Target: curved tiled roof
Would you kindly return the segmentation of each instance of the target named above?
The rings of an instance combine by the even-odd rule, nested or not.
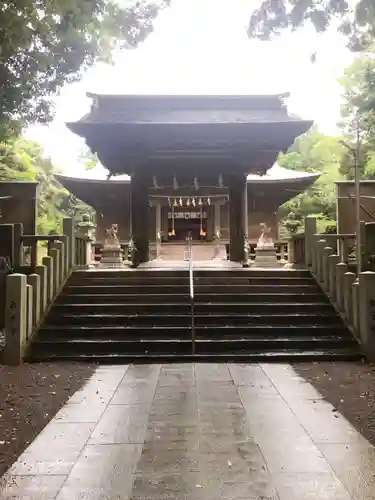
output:
[[[280,181],[292,181],[296,182],[300,181],[311,180],[311,183],[315,181],[319,176],[319,174],[292,170],[282,167],[276,163],[262,176],[254,174],[248,174],[247,179],[248,183],[270,183]]]

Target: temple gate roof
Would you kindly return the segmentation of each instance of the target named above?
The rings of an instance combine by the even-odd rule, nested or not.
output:
[[[91,111],[77,122],[67,124],[70,130],[84,138],[92,151],[97,153],[102,164],[113,174],[132,174],[140,168],[152,171],[179,172],[187,168],[216,174],[218,169],[250,173],[265,173],[275,162],[279,153],[288,149],[293,143],[296,137],[308,131],[313,122],[289,115],[284,100],[289,94],[280,94],[269,96],[253,96],[125,95],[108,95],[88,94],[93,100]]]
[[[276,164],[264,175],[247,175],[248,192],[251,196],[261,201],[261,205],[279,206],[308,188],[317,180],[319,174],[288,170]],[[130,193],[131,182],[130,178],[110,180],[77,178],[61,175],[55,176],[63,186],[74,195],[81,200],[96,209],[102,211],[111,204],[126,204]],[[158,189],[149,188],[155,198],[158,193],[169,194],[171,198],[179,196],[179,192],[174,192],[171,186]],[[201,186],[205,191],[205,195],[220,193],[226,194],[226,189],[213,186]]]

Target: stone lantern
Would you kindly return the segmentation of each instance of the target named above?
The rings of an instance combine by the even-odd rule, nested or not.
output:
[[[82,219],[77,225],[77,227],[80,233],[88,237],[88,240],[86,248],[87,255],[86,257],[86,261],[89,266],[95,263],[95,259],[95,255],[94,257],[95,251],[94,247],[92,244],[95,240],[95,231],[96,225],[92,221],[89,214],[83,214]]]

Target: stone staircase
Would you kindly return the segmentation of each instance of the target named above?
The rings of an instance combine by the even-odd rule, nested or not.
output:
[[[203,242],[199,243],[193,242],[192,247],[192,257],[194,261],[208,261],[214,258],[215,254],[216,244],[212,242]],[[161,258],[166,261],[183,261],[184,257],[184,252],[186,247],[185,243],[181,242],[177,244],[171,243],[163,243],[161,246]],[[221,246],[222,253],[225,255],[225,245],[224,242]]]
[[[191,303],[189,293],[188,274],[186,270],[138,270],[121,271],[76,271],[69,279],[53,306],[31,347],[29,359],[35,361],[67,359],[76,360],[139,362],[190,360],[286,361],[307,360],[353,360],[362,357],[357,342],[341,320],[325,295],[308,272],[303,270],[203,270],[194,272],[194,322],[195,352],[193,356]]]

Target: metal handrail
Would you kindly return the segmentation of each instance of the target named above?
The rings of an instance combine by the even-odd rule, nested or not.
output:
[[[192,354],[195,355],[195,329],[194,306],[194,283],[193,270],[192,247],[192,239],[190,231],[187,240],[188,252],[189,274],[189,289],[191,309],[191,324],[192,346]]]

